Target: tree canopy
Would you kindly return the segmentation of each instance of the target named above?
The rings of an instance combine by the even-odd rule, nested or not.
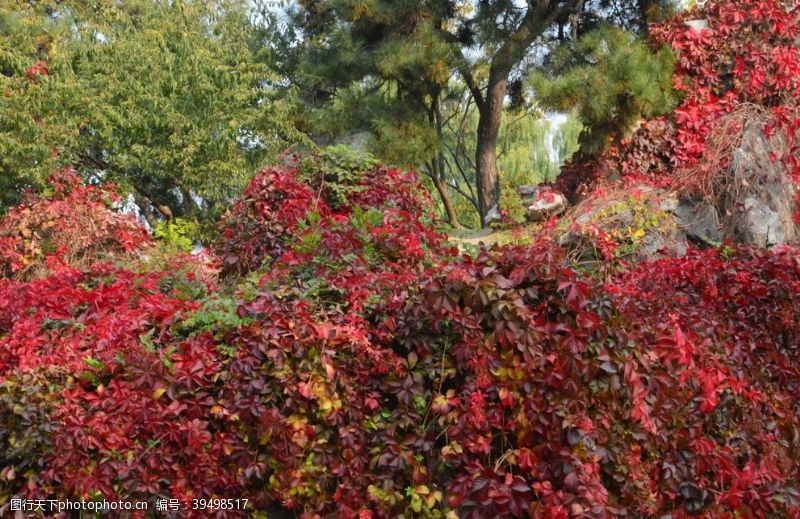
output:
[[[606,23],[640,33],[645,30],[647,20],[670,8],[667,1],[589,1],[575,0],[551,2],[481,1],[449,1],[401,2],[349,0],[302,1],[290,13],[295,36],[300,35],[295,46],[286,46],[296,82],[306,94],[306,102],[319,104],[334,103],[343,92],[351,91],[354,85],[363,90],[389,88],[394,100],[409,110],[416,106],[434,130],[443,124],[437,112],[454,78],[468,89],[477,108],[478,119],[474,153],[476,200],[482,223],[486,225],[496,211],[500,196],[497,149],[504,109],[519,100],[527,70],[547,68],[551,50],[565,46],[575,49],[580,37]],[[432,177],[443,180],[444,174],[440,172]]]
[[[120,3],[52,2],[6,2],[0,10],[0,117],[0,173],[4,202],[13,201],[25,187],[39,188],[55,168],[74,165],[89,181],[115,182],[132,195],[151,221],[157,215],[200,215],[214,210],[214,204],[230,198],[254,173],[259,163],[301,137],[287,123],[287,104],[275,100],[272,85],[278,78],[269,65],[270,55],[254,46],[254,30],[244,0],[203,0],[197,1],[133,0]]]

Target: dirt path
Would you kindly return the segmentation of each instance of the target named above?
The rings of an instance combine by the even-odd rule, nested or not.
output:
[[[456,245],[461,249],[476,247],[482,243],[488,247],[495,244],[499,244],[503,245],[513,243],[529,243],[536,233],[538,229],[539,225],[524,225],[516,228],[497,231],[490,229],[471,229],[451,231],[448,235],[450,241]]]

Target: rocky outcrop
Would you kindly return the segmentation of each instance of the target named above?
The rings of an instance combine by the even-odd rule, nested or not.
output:
[[[780,138],[767,139],[764,135],[763,125],[753,122],[746,125],[741,145],[733,151],[730,169],[731,186],[725,196],[721,197],[722,205],[718,208],[726,217],[730,236],[734,241],[764,247],[770,247],[794,242],[798,237],[797,225],[794,220],[796,188],[790,180],[788,172],[783,162],[774,160],[772,156],[781,142]]]
[[[686,241],[702,248],[718,245],[723,239],[722,226],[716,209],[701,198],[680,198],[669,195],[660,206],[675,217],[677,226],[685,236]]]
[[[784,161],[774,159],[786,151],[780,135],[765,136],[763,119],[755,117],[743,121],[740,138],[722,153],[717,148],[715,156],[728,158],[699,164],[696,172],[689,172],[686,178],[693,189],[667,190],[643,186],[600,190],[570,210],[565,217],[562,228],[568,228],[558,242],[584,260],[596,254],[587,243],[596,248],[598,236],[607,235],[625,249],[625,259],[637,260],[662,255],[683,255],[689,245],[704,248],[719,247],[724,241],[767,248],[800,241],[800,230],[795,222],[797,189],[791,179]],[[528,198],[539,199],[541,190],[527,188]],[[564,209],[559,207],[546,215],[556,214]],[[537,218],[546,213],[535,212]],[[698,193],[689,197],[686,192]]]
[[[580,262],[604,261],[598,246],[603,236],[615,242],[618,258],[630,261],[635,261],[663,255],[678,256],[685,254],[688,244],[686,231],[676,213],[682,205],[678,199],[664,191],[644,187],[633,194],[622,190],[609,192],[600,197],[591,198],[576,206],[566,217],[565,227],[570,229],[559,237],[558,244],[570,252],[573,257]]]

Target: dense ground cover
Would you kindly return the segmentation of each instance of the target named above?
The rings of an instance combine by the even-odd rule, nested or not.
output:
[[[795,251],[713,250],[642,264],[606,285],[575,273],[553,243],[497,249],[459,258],[424,222],[424,199],[403,172],[378,168],[345,186],[308,177],[293,166],[279,166],[260,173],[225,222],[216,270],[207,258],[175,257],[168,266],[154,261],[158,253],[142,240],[138,252],[105,244],[88,256],[68,256],[57,247],[36,270],[5,278],[0,289],[2,499],[12,495],[141,499],[170,495],[190,506],[192,497],[246,496],[257,509],[279,505],[309,515],[537,516],[546,517],[674,514],[788,516],[798,511],[800,409],[797,402],[800,269]],[[52,197],[29,203],[43,211],[85,194],[94,204],[100,189],[62,186]],[[50,227],[25,223],[33,238],[61,239]],[[22,224],[15,212],[2,222],[5,236],[14,235]],[[223,289],[213,278],[221,269]],[[91,237],[93,225],[79,230]]]
[[[12,497],[153,500],[172,496],[191,509],[193,498],[248,498],[250,511],[220,510],[217,515],[234,517],[281,508],[309,517],[690,517],[800,517],[800,265],[796,248],[758,250],[730,245],[647,262],[598,276],[574,269],[564,251],[545,235],[530,246],[505,246],[461,256],[432,227],[425,209],[432,204],[409,173],[388,168],[334,169],[304,157],[288,157],[286,163],[264,170],[252,182],[222,222],[220,238],[206,255],[190,256],[148,239],[133,220],[119,215],[113,190],[82,185],[66,171],[55,176],[51,194],[31,198],[0,221],[0,354],[0,508]],[[765,0],[731,18],[732,32],[743,33],[793,10]],[[633,142],[652,134],[652,124],[673,125],[678,134],[696,126],[678,119],[647,122]],[[729,19],[733,4],[711,2],[709,20]],[[676,23],[669,33],[676,41],[701,37]],[[694,79],[693,58],[689,51],[678,73]],[[779,41],[791,28],[766,26]],[[685,152],[693,141],[686,136],[673,142]],[[650,169],[649,177],[673,175],[675,171]],[[779,114],[781,105],[764,99],[763,104]]]

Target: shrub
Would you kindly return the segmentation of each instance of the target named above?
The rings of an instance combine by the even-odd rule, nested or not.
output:
[[[256,177],[226,217],[222,229],[222,238],[217,244],[215,250],[222,260],[224,273],[245,273],[258,269],[264,264],[298,252],[292,250],[292,241],[301,236],[308,240],[314,239],[314,223],[333,230],[350,218],[354,208],[363,208],[383,212],[383,225],[374,227],[370,232],[384,235],[383,245],[403,254],[418,254],[422,238],[431,240],[434,235],[425,226],[424,196],[417,186],[415,177],[398,169],[378,168],[352,177],[328,176],[313,173],[303,184],[304,172],[296,167],[279,166],[266,169]],[[347,232],[330,232],[326,245],[340,256],[342,243],[329,243]],[[396,232],[395,225],[412,225],[417,232]],[[330,205],[327,201],[347,195],[347,203]]]
[[[160,238],[184,252],[191,252],[194,248],[195,244],[192,238],[199,233],[199,227],[197,222],[181,218],[176,218],[171,220],[159,222],[154,229],[153,233],[156,237]]]
[[[46,197],[31,195],[25,202],[9,211],[0,224],[0,270],[5,276],[28,277],[35,274],[34,267],[42,269],[45,265],[45,257],[50,257],[50,263],[74,265],[89,264],[114,254],[131,252],[147,244],[149,240],[145,231],[131,216],[115,212],[112,208],[121,201],[112,188],[104,188],[84,185],[72,170],[63,170],[51,176],[52,196]]]
[[[598,182],[621,176],[630,183],[646,182],[659,186],[672,186],[678,180],[685,180],[686,173],[698,174],[698,164],[708,161],[724,169],[730,157],[709,157],[709,143],[731,134],[725,116],[752,105],[763,108],[774,131],[786,139],[787,150],[773,159],[787,165],[796,178],[799,153],[797,135],[800,119],[797,115],[797,99],[800,92],[800,50],[797,39],[799,9],[797,0],[761,0],[745,3],[722,0],[711,0],[664,23],[653,26],[650,32],[651,45],[655,47],[669,46],[678,54],[674,83],[683,100],[671,115],[643,121],[633,136],[615,141],[596,157],[580,153],[567,165],[556,183],[574,200],[586,194]],[[708,28],[696,31],[684,24],[691,19],[707,20]],[[716,170],[704,174],[717,174]]]
[[[459,256],[426,226],[423,205],[403,172],[378,168],[362,179],[377,188],[352,190],[341,209],[304,204],[314,198],[312,186],[300,182],[288,166],[262,172],[224,224],[232,242],[217,244],[253,268],[269,258],[270,268],[253,271],[234,292],[186,290],[192,268],[136,271],[99,263],[83,268],[56,266],[37,279],[4,279],[0,285],[0,409],[10,410],[0,444],[4,465],[3,502],[11,496],[139,500],[158,495],[178,498],[191,516],[192,499],[234,496],[250,499],[250,511],[228,511],[229,517],[282,507],[306,516],[377,517],[514,517],[703,516],[796,517],[800,504],[796,346],[800,341],[800,268],[795,251],[712,250],[643,264],[602,284],[573,270],[562,250],[543,238],[532,245],[479,250],[475,257]]]

